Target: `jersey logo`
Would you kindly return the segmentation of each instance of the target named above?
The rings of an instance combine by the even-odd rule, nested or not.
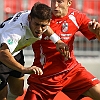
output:
[[[12,39],[8,39],[8,41],[7,41],[9,45],[13,44],[13,40]]]
[[[67,32],[68,30],[68,24],[65,20],[62,24],[62,32]]]

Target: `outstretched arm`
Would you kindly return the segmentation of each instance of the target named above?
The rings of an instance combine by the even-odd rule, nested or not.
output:
[[[98,23],[94,18],[93,20],[89,22],[88,26],[89,30],[95,34],[96,34],[97,39],[100,41],[100,23]]]
[[[24,74],[35,74],[42,75],[43,74],[42,70],[38,67],[34,66],[25,68],[24,66],[17,62],[10,52],[7,45],[5,43],[1,45],[3,46],[0,47],[0,62],[1,62],[7,66],[8,67],[12,69],[20,72]]]

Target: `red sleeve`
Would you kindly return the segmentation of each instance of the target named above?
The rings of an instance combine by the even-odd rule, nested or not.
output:
[[[87,39],[91,40],[91,39],[95,39],[96,37],[95,34],[89,31],[89,29],[88,29],[88,23],[91,21],[90,20],[84,13],[80,13],[77,18],[79,26],[80,27],[79,30]],[[80,19],[79,21],[78,19]],[[80,17],[80,18],[79,17]]]

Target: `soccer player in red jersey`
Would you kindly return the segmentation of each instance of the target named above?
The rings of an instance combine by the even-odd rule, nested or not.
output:
[[[50,25],[54,32],[69,46],[69,50],[70,54],[68,60],[57,51],[55,46],[46,35],[43,34],[42,39],[43,40],[38,41],[32,45],[34,53],[35,58],[33,64],[33,65],[38,66],[43,70],[43,75],[40,76],[32,75],[28,78],[28,82],[29,86],[25,96],[24,100],[53,100],[57,93],[59,93],[59,91],[61,91],[67,95],[71,100],[79,100],[84,97],[86,96],[91,98],[94,100],[100,100],[100,81],[83,67],[76,59],[73,50],[73,44],[75,36],[75,34],[77,31],[81,31],[84,36],[89,40],[96,39],[96,38],[100,40],[100,24],[93,19],[92,21],[83,13],[80,12],[72,8],[70,8],[68,7],[72,4],[72,0],[51,0],[52,15],[52,19]]]

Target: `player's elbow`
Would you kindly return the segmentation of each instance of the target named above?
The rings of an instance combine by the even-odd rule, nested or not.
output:
[[[0,62],[4,61],[5,57],[6,57],[6,53],[5,50],[0,50]]]

